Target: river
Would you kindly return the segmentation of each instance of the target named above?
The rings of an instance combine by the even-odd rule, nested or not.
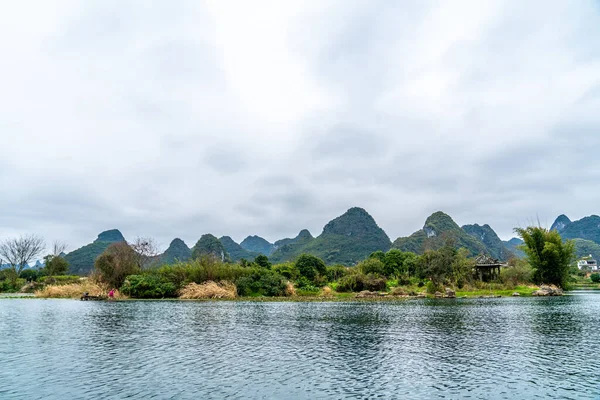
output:
[[[566,297],[435,300],[412,300],[393,302],[197,302],[165,301],[87,302],[70,300],[0,299],[0,399],[152,399],[263,398],[271,399],[366,398],[429,399],[439,398],[504,399],[549,398],[598,398],[600,394],[600,292],[574,292]]]

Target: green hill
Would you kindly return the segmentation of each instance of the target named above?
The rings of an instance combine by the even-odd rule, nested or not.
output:
[[[263,254],[268,256],[272,254],[275,249],[275,246],[263,238],[255,235],[253,236],[249,236],[244,239],[239,245],[244,249],[254,253],[258,253]]]
[[[293,259],[303,253],[311,254],[323,259],[328,264],[337,264],[352,265],[364,259],[373,252],[378,250],[387,251],[391,246],[391,241],[385,232],[378,226],[373,218],[364,209],[356,207],[350,209],[341,216],[336,218],[325,225],[322,234],[313,239],[308,231],[294,239],[287,239],[276,242],[277,249],[273,254],[271,258],[274,262],[278,262]]]
[[[195,259],[203,255],[213,255],[218,258],[226,262],[230,258],[220,240],[211,234],[205,234],[199,239],[192,249],[192,257]]]
[[[563,214],[558,217],[552,225],[550,229],[551,230],[555,230],[560,233],[569,225],[573,222],[565,215]]]
[[[589,240],[581,239],[577,238],[573,239],[575,246],[575,250],[577,258],[581,258],[582,257],[591,255],[596,260],[600,260],[600,245],[596,243]]]
[[[96,258],[105,251],[107,247],[114,243],[124,241],[125,239],[119,230],[115,229],[101,232],[95,241],[78,249],[71,252],[65,256],[65,258],[69,264],[69,273],[79,275],[87,275],[92,271]]]
[[[424,227],[420,230],[414,233],[410,237],[399,238],[393,243],[392,247],[405,251],[409,251],[421,254],[425,251],[431,249],[437,249],[443,246],[447,239],[453,240],[457,248],[462,247],[468,249],[473,256],[482,253],[489,253],[483,243],[463,230],[445,213],[438,211],[430,216],[426,221]]]
[[[576,238],[589,240],[594,242],[600,244],[600,217],[596,215],[592,215],[570,223],[561,230],[559,232],[562,237],[566,239],[576,239]]]
[[[514,254],[509,250],[491,227],[487,224],[481,226],[477,224],[465,225],[461,228],[467,233],[478,240],[486,247],[488,254],[494,258],[505,261],[514,256]]]
[[[303,253],[303,248],[315,239],[307,229],[303,229],[295,238],[288,238],[279,240],[274,243],[275,250],[269,258],[273,262],[282,262],[294,259]]]
[[[521,239],[517,238],[513,238],[508,241],[503,241],[503,243],[509,251],[515,255],[516,257],[521,258],[525,257],[525,253],[517,246],[519,246],[524,243]]]
[[[164,264],[172,264],[178,261],[182,261],[181,262],[189,260],[191,257],[191,249],[187,246],[183,240],[176,238],[170,243],[169,247],[160,257],[160,262]]]
[[[226,252],[229,256],[231,261],[236,262],[242,259],[252,260],[261,253],[250,251],[245,249],[239,244],[234,241],[231,237],[227,236],[222,236],[219,240],[222,244]]]

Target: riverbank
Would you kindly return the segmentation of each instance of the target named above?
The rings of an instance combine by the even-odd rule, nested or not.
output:
[[[190,299],[178,298],[144,299],[131,298],[121,295],[114,301],[150,301],[154,300],[165,301],[205,301],[209,300],[259,302],[328,302],[351,301],[396,301],[422,299],[426,298],[433,299],[437,297],[432,294],[427,294],[423,292],[412,295],[405,294],[395,295],[391,292],[370,292],[366,295],[359,293],[343,293],[327,290],[321,290],[320,292],[306,293],[300,295],[284,296],[238,296],[234,298],[200,298]],[[512,289],[485,289],[459,290],[455,292],[456,298],[488,298],[511,297],[531,297],[539,287],[535,286],[518,286]],[[81,291],[69,290],[47,290],[38,292],[34,295],[14,293],[0,298],[27,298],[50,299],[77,299],[81,298]],[[451,300],[443,296],[443,299]]]

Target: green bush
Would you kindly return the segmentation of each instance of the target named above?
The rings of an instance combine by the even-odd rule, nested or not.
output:
[[[318,275],[326,276],[326,264],[321,259],[311,255],[307,254],[302,254],[295,263],[295,266],[298,270],[301,276],[303,276],[310,280],[314,280]]]
[[[527,262],[523,260],[518,260],[514,266],[503,268],[501,269],[499,279],[501,283],[507,284],[511,284],[515,286],[519,284],[526,284],[531,283],[533,278],[534,272],[533,268]]]
[[[33,269],[25,269],[20,273],[19,278],[24,279],[29,282],[34,282],[38,280],[41,276],[41,275],[40,271]]]
[[[591,281],[595,283],[600,283],[600,274],[598,273],[592,273],[590,277]]]
[[[327,266],[326,273],[327,281],[332,282],[336,281],[345,276],[349,273],[348,268],[342,265],[336,265],[328,267]]]
[[[121,289],[121,292],[135,298],[154,298],[177,297],[177,288],[175,284],[156,274],[145,274],[143,275],[131,275],[127,277]]]
[[[384,271],[385,267],[382,261],[375,257],[369,258],[363,261],[358,264],[358,268],[362,274],[373,274],[384,275]]]
[[[441,285],[436,285],[433,281],[429,281],[426,285],[426,287],[427,293],[432,294],[433,294],[437,292],[441,292],[443,288],[442,289]]]
[[[375,291],[386,290],[386,280],[382,276],[375,274],[369,274],[367,275],[360,273],[355,274],[350,274],[339,280],[337,287],[337,291],[342,292],[359,292],[364,290]]]
[[[273,265],[272,269],[276,272],[285,277],[289,280],[296,280],[299,278],[300,274],[298,270],[293,263],[285,263],[281,264]]]
[[[287,279],[281,275],[273,271],[263,268],[255,268],[250,275],[240,277],[234,282],[237,288],[238,295],[243,296],[247,296],[260,295],[273,297],[274,296],[284,296],[287,285]]]

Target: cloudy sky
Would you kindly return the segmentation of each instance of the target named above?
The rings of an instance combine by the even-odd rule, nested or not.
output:
[[[229,235],[238,241],[254,233],[273,241],[307,228],[317,236],[325,223],[354,205],[367,209],[393,240],[421,228],[428,215],[437,210],[447,211],[459,224],[488,223],[504,238],[512,237],[511,230],[538,218],[547,226],[562,212],[574,219],[600,212],[600,187],[600,1],[578,1],[407,1],[195,1],[56,0],[3,2],[0,6],[0,185],[0,238],[29,232],[69,242],[71,250],[93,240],[100,231],[118,227],[128,239],[150,235],[166,247],[172,238],[181,237],[191,246],[202,234]]]

